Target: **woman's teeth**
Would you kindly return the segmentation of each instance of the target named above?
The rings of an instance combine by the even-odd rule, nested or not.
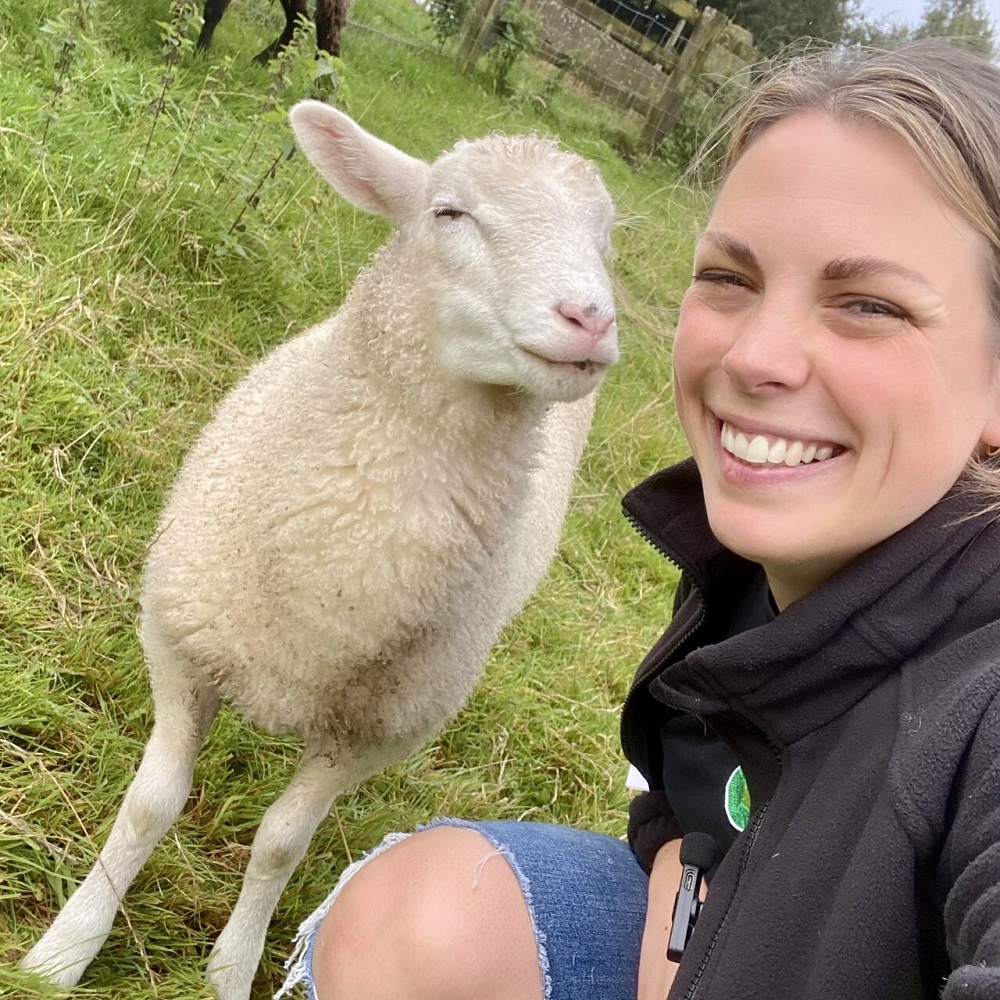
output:
[[[808,463],[825,461],[833,456],[834,448],[829,445],[819,445],[813,442],[780,438],[769,438],[763,435],[748,436],[742,432],[736,431],[727,423],[723,423],[721,431],[721,444],[724,449],[738,458],[750,464],[760,464],[781,465],[792,467]]]

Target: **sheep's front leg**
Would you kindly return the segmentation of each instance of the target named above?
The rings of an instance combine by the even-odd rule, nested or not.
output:
[[[131,783],[107,841],[93,869],[63,907],[50,928],[22,960],[21,967],[39,972],[63,988],[75,985],[104,942],[112,925],[120,900],[158,842],[182,811],[191,787],[195,758],[220,702],[212,689],[181,675],[164,680],[156,693],[156,720],[135,778]]]
[[[358,774],[357,765],[345,770],[330,744],[307,747],[303,761],[287,789],[267,810],[253,841],[249,863],[238,900],[230,919],[213,948],[208,965],[208,976],[221,1000],[247,1000],[263,948],[267,926],[282,891],[305,852],[318,824],[328,813],[336,796],[369,773]]]

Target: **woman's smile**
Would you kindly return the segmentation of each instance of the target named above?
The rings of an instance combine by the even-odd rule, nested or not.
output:
[[[737,422],[719,420],[719,444],[728,454],[750,465],[771,466],[794,468],[815,463],[822,463],[843,452],[844,448],[835,443],[806,437],[759,431]]]

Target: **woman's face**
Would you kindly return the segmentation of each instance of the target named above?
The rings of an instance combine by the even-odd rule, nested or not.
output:
[[[695,277],[684,298],[674,347],[675,393],[679,415],[702,476],[712,530],[727,547],[763,565],[779,608],[804,595],[857,555],[922,515],[949,490],[977,447],[1000,443],[1000,368],[995,356],[984,241],[945,203],[904,141],[870,125],[839,123],[819,112],[804,112],[779,122],[754,141],[726,179],[695,255]]]

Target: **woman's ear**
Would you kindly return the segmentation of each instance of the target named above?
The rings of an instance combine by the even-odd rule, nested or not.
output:
[[[995,359],[993,363],[993,389],[992,410],[983,429],[981,436],[981,441],[985,449],[993,451],[1000,450],[1000,359]]]

